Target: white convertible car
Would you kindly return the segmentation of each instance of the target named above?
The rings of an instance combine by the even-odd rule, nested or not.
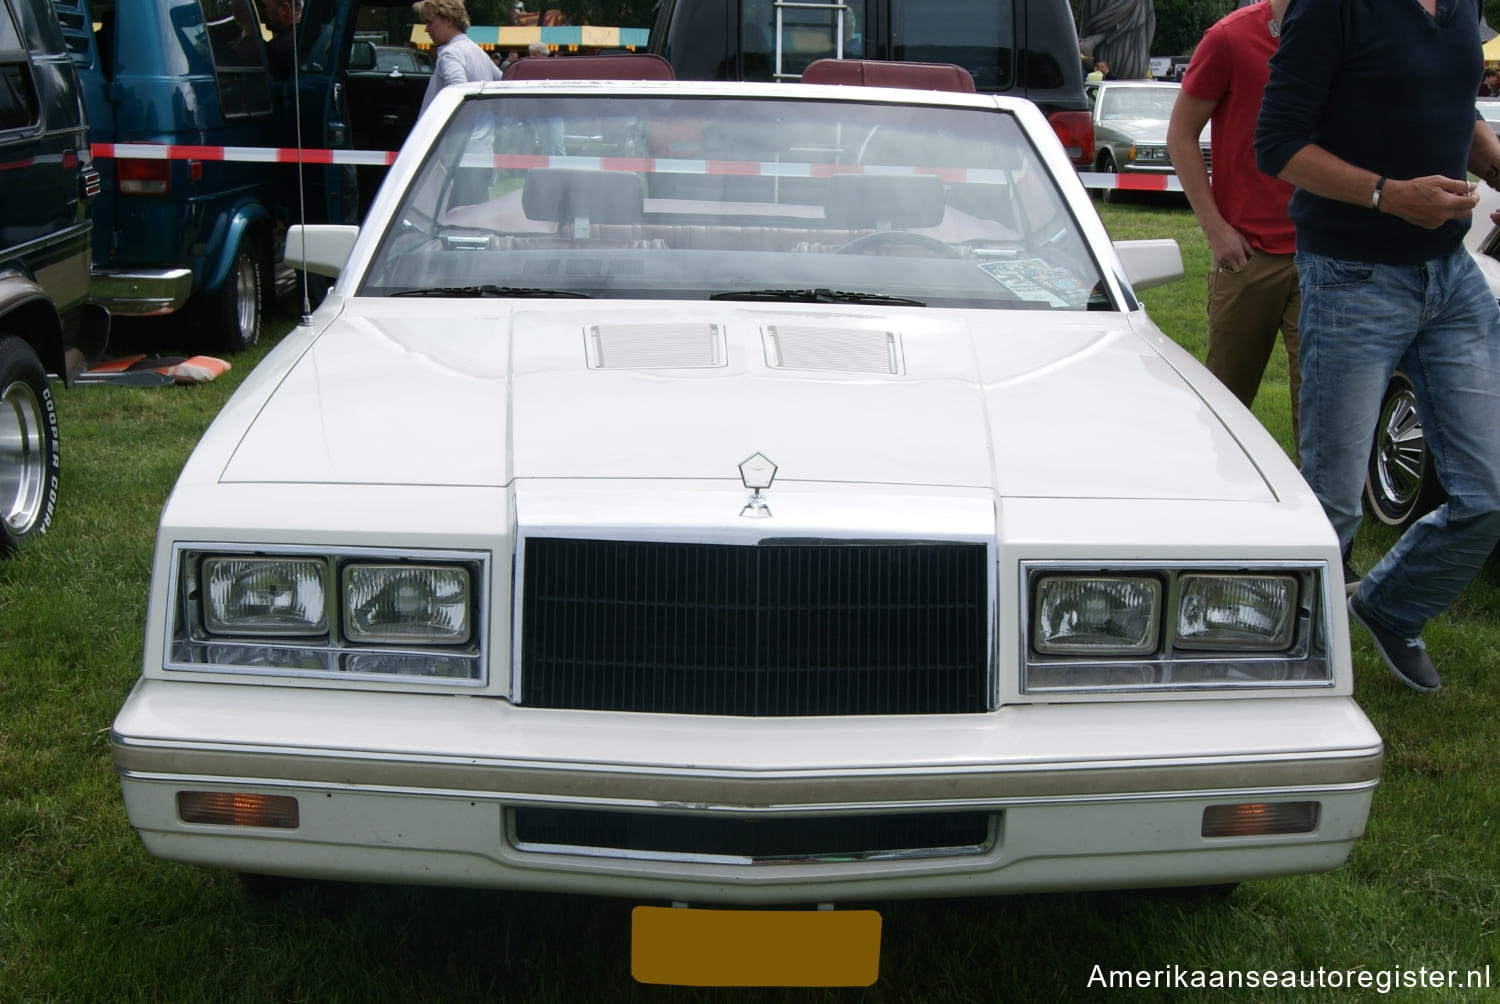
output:
[[[130,820],[153,855],[248,873],[591,893],[692,906],[792,906],[1046,890],[1215,884],[1337,867],[1364,831],[1383,743],[1354,700],[1338,544],[1317,503],[1277,443],[1195,360],[1152,325],[1136,293],[1182,273],[1172,242],[1112,243],[1047,123],[1029,102],[951,91],[865,86],[556,80],[448,87],[412,133],[363,226],[294,229],[287,256],[339,276],[331,294],[245,381],[195,450],[164,509],[155,554],[142,676],[113,724],[112,747]]]

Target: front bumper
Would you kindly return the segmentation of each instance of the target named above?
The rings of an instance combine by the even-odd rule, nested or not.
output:
[[[530,710],[485,698],[151,681],[140,682],[116,722],[111,743],[129,817],[149,851],[162,858],[252,872],[357,880],[497,887],[714,903],[758,904],[1219,883],[1334,868],[1362,833],[1382,758],[1380,739],[1351,699],[1337,697],[1012,706],[991,714],[919,718],[747,719]],[[703,854],[528,843],[516,837],[515,814],[541,808],[744,822],[864,815],[982,811],[990,816],[989,838],[977,846],[943,853],[846,854],[738,861]],[[297,799],[298,823],[289,829],[184,823],[176,806],[181,791],[274,794]],[[1317,802],[1312,830],[1275,836],[1203,837],[1204,808],[1228,803]]]

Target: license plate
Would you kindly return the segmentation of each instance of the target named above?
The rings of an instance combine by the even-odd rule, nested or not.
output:
[[[815,910],[793,911],[722,910],[640,906],[632,911],[632,976],[640,983],[712,987],[822,987],[871,985],[878,979],[881,918],[874,910]]]

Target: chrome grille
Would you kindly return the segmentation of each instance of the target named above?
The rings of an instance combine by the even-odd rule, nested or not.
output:
[[[749,716],[936,714],[986,711],[989,705],[990,561],[984,544],[793,541],[748,545],[530,538],[522,546],[520,702],[535,707]]]
[[[815,817],[723,818],[660,813],[636,813],[524,807],[512,811],[511,840],[520,849],[559,852],[574,850],[688,858],[716,857],[748,862],[944,856],[983,853],[992,843],[992,813],[973,811]]]

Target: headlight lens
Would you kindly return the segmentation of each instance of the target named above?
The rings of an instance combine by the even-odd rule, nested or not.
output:
[[[1046,654],[1132,655],[1149,653],[1156,648],[1161,605],[1161,583],[1150,577],[1097,577],[1047,576],[1038,580],[1033,642],[1038,652]]]
[[[1297,604],[1297,583],[1293,577],[1285,575],[1231,575],[1185,574],[1179,578],[1180,594],[1175,644],[1180,647],[1199,649],[1240,649],[1248,651],[1284,651],[1291,643],[1295,626],[1294,614]]]
[[[469,576],[463,567],[395,564],[361,564],[346,566],[343,572],[344,628],[347,637],[354,642],[391,643],[422,642],[462,645],[470,637]]]
[[[178,547],[174,580],[176,595],[164,667],[170,670],[241,673],[318,678],[355,678],[466,685],[483,684],[485,675],[485,618],[489,557],[478,552],[355,548],[316,554],[304,549],[278,555],[232,543],[219,548]]]
[[[1264,562],[1261,567],[1214,568],[1202,562],[1176,567],[1137,560],[1101,569],[1078,562],[1022,563],[1027,599],[1022,690],[1029,693],[1081,693],[1279,687],[1327,687],[1333,683],[1333,667],[1328,650],[1330,565],[1323,562]]]
[[[210,633],[224,635],[316,636],[327,633],[325,593],[325,562],[309,559],[244,557],[206,558],[203,564],[204,598],[204,626]]]
[[[1155,145],[1138,145],[1133,148],[1134,152],[1134,158],[1139,161],[1154,163],[1165,163],[1168,159],[1168,154],[1165,146]]]

